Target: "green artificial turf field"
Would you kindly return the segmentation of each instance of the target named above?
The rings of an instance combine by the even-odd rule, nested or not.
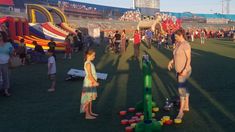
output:
[[[95,103],[95,111],[101,115],[95,120],[84,120],[84,114],[79,113],[80,103],[80,98],[82,86],[82,80],[70,81],[65,81],[67,71],[71,68],[83,69],[83,53],[78,53],[74,54],[72,60],[65,60],[61,59],[63,55],[58,54],[57,67],[57,89],[55,93],[47,93],[50,83],[47,78],[47,64],[36,64],[28,65],[11,70],[11,81],[12,97],[6,97],[0,96],[0,132],[124,132],[125,127],[120,124],[120,119],[118,112],[133,106],[142,99],[143,79],[142,81],[141,61],[133,59],[133,47],[131,43],[128,47],[127,52],[122,55],[117,55],[110,53],[104,53],[104,46],[94,46],[97,52],[96,59],[94,63],[98,72],[108,73],[108,79],[105,81],[100,81],[100,86],[98,92],[99,97]],[[215,40],[208,40],[205,45],[198,45],[198,40],[192,44],[192,64],[193,72],[188,85],[191,93],[190,108],[190,112],[185,114],[182,124],[161,127],[163,132],[235,132],[235,68],[235,43],[229,41]],[[169,60],[172,56],[172,51],[164,48],[160,49],[153,47],[149,50],[143,45],[141,45],[141,56],[144,52],[150,55],[152,60],[153,94],[154,100],[160,108],[160,112],[157,115],[157,121],[164,115],[169,115],[173,118],[177,115],[177,111],[165,112],[162,109],[166,98],[170,98],[176,96],[177,94],[175,73],[167,71],[167,65]]]

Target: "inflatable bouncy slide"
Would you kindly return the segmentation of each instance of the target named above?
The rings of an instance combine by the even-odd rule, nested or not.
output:
[[[59,9],[55,7],[43,5],[33,4],[26,4],[29,23],[31,28],[30,29],[31,32],[36,34],[40,34],[40,32],[44,34],[46,39],[53,37],[54,39],[59,41],[64,39],[69,33],[71,33],[75,34],[75,30],[70,27],[69,27],[67,19],[63,12]],[[41,18],[40,16],[41,14]]]
[[[48,43],[52,37],[55,41],[57,45],[56,48],[57,51],[62,51],[65,49],[64,46],[64,41],[66,36],[70,33],[75,34],[75,30],[70,27],[67,22],[67,20],[64,14],[58,8],[49,6],[34,4],[27,4],[26,6],[28,17],[28,21],[26,18],[14,17],[10,17],[8,16],[0,18],[0,27],[5,29],[7,33],[8,33],[10,37],[14,42],[19,43],[20,39],[24,38],[25,40],[26,46],[30,48],[34,48],[33,41],[37,41],[39,45],[42,45],[43,49],[46,50],[48,49]]]
[[[28,19],[17,17],[3,17],[1,18],[0,19],[0,24],[2,28],[3,24],[5,28],[6,26],[6,31],[10,37],[14,42],[19,43],[20,39],[24,38],[25,40],[26,46],[30,48],[34,48],[34,44],[33,46],[32,42],[37,40],[38,44],[42,45],[43,49],[48,49],[47,43],[48,45],[49,40],[44,39],[37,36],[31,35],[30,36],[29,28],[29,24],[27,20]],[[57,42],[57,46],[56,49],[59,50],[64,50],[64,46],[62,42]]]

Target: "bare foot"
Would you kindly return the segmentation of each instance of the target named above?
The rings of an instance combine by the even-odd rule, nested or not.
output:
[[[185,107],[184,110],[184,111],[188,112],[189,111],[189,107]]]
[[[92,113],[90,114],[93,116],[100,116],[98,114]]]
[[[5,89],[4,94],[4,96],[9,97],[12,95],[8,92],[8,89]]]
[[[11,95],[11,94],[7,92],[3,94],[5,95],[3,96],[10,97]]]
[[[96,117],[89,115],[90,116],[86,116],[85,119],[92,120],[92,119],[96,119]]]
[[[177,119],[182,119],[184,115],[184,114],[185,113],[182,112],[178,113],[178,114],[176,118]]]
[[[54,88],[50,88],[49,90],[48,88],[48,92],[54,92],[56,90]]]

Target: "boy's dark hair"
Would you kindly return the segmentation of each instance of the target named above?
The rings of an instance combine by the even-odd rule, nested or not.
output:
[[[19,42],[24,43],[24,39],[23,38],[19,40],[21,41]]]
[[[188,38],[186,36],[186,32],[185,31],[182,27],[175,31],[175,34],[181,36],[181,34],[184,38],[184,39]]]

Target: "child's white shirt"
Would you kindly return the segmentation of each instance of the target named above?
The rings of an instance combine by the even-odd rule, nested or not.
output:
[[[56,72],[56,64],[54,56],[52,56],[48,58],[48,74],[55,74]],[[52,64],[51,70],[50,68],[50,64]]]

